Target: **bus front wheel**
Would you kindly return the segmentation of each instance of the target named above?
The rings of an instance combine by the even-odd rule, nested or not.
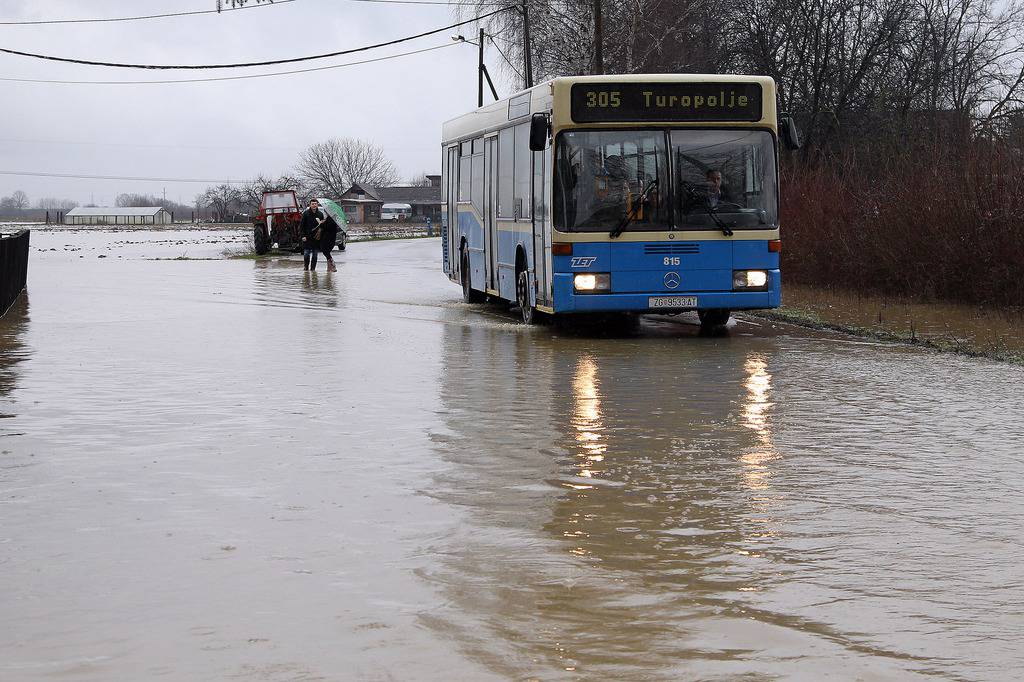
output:
[[[521,320],[525,325],[533,325],[536,321],[536,310],[530,301],[529,282],[529,277],[526,270],[520,270],[517,276],[516,284],[517,304],[520,310]]]
[[[471,277],[468,253],[464,248],[460,259],[461,279],[464,303],[482,303],[485,299],[484,294],[471,288]]]
[[[726,309],[706,309],[697,311],[701,326],[706,328],[715,327],[720,327],[724,326],[728,323],[730,316],[730,311]]]

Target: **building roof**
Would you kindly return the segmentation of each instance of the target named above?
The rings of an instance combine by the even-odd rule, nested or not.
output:
[[[366,199],[358,199],[349,196],[340,200],[340,203],[403,203],[413,205],[438,205],[443,203],[442,196],[442,188],[438,186],[418,187],[406,186],[384,187],[379,188],[356,183],[344,194],[364,194]]]
[[[442,203],[442,194],[440,186],[432,187],[386,187],[377,189],[377,194],[384,203],[404,203],[412,205],[433,205]]]
[[[65,216],[153,216],[160,212],[166,210],[162,207],[77,207],[65,213]]]

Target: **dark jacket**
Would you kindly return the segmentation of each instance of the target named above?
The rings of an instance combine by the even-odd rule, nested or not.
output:
[[[321,232],[320,245],[322,251],[327,252],[334,248],[339,229],[339,225],[331,215],[328,215],[321,226]]]
[[[324,213],[318,209],[315,212],[308,208],[302,214],[299,227],[300,236],[306,238],[304,245],[305,248],[314,248],[317,246],[314,234],[318,227],[318,220],[324,220]]]

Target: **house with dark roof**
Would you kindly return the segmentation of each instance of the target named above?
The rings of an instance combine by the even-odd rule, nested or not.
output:
[[[387,204],[407,204],[413,208],[410,222],[425,222],[428,217],[437,225],[440,221],[442,206],[441,175],[427,175],[431,186],[406,186],[376,187],[360,183],[353,184],[336,202],[344,209],[348,223],[361,223],[376,222],[380,220],[382,205]]]

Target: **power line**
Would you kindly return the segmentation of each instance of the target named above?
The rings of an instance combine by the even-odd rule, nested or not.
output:
[[[37,145],[84,146],[114,147],[134,149],[150,149],[201,150],[205,151],[214,150],[264,150],[268,149],[291,150],[291,147],[266,145],[254,146],[198,145],[178,144],[161,144],[130,142],[85,141],[77,140],[45,139],[10,138],[0,138],[0,143]]]
[[[26,52],[0,47],[0,52],[50,61],[96,66],[119,68],[168,70],[202,70],[267,66],[316,60],[350,54],[388,46],[444,32],[512,9],[512,7],[504,7],[486,14],[418,34],[368,46],[333,52],[294,58],[256,62],[209,65],[163,65],[116,63],[60,57]]]
[[[201,11],[192,11],[151,15],[109,18],[73,19],[26,21],[0,21],[0,25],[42,25],[65,24],[124,22],[186,16],[221,13],[217,10],[203,10]],[[220,10],[225,12],[271,6],[275,4],[287,4],[296,0],[275,0],[269,4],[246,5]]]
[[[173,182],[190,183],[217,184],[246,184],[248,181],[239,181],[204,179],[167,178],[155,177],[111,176],[98,175],[54,173],[23,171],[12,171],[0,170],[0,175],[32,177],[109,180],[132,181]]]
[[[492,44],[502,57],[511,69],[522,79],[523,75],[513,64],[502,50],[495,40],[493,35],[488,34],[488,36],[491,40]]]
[[[266,7],[294,2],[296,0],[276,0],[268,4],[249,5],[224,9],[220,12],[213,10],[191,11],[171,13],[123,17],[19,21],[0,21],[0,26],[77,24],[88,23],[103,23],[126,22],[156,19],[212,14],[261,7]],[[427,5],[481,7],[488,6],[504,6],[509,3],[498,0],[493,1],[431,0],[346,0],[352,2],[405,5]]]
[[[214,82],[253,79],[306,73],[336,69],[383,61],[433,51],[458,45],[458,43],[446,43],[437,46],[381,57],[340,64],[279,72],[256,74],[189,79],[122,81],[109,81],[55,80],[0,77],[0,81],[13,82],[78,85],[125,85],[170,84]]]
[[[387,4],[414,5],[438,5],[479,7],[488,6],[506,6],[510,3],[498,0],[494,1],[482,1],[480,2],[455,0],[450,2],[445,0],[347,0],[353,2],[357,2]]]

